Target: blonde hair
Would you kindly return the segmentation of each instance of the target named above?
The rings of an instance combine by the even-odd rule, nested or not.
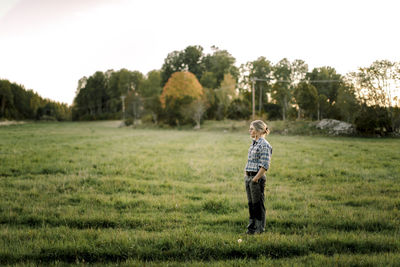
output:
[[[252,122],[251,123],[250,125],[254,127],[255,130],[263,135],[268,135],[270,131],[266,123],[265,123],[261,120],[256,120]]]

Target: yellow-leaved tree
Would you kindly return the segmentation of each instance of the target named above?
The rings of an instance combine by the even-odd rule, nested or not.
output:
[[[203,96],[204,92],[203,88],[193,73],[185,71],[186,72],[176,72],[171,75],[164,87],[160,99],[161,104],[164,110],[164,115],[165,119],[169,124],[174,125],[178,125],[182,122],[185,117],[181,112],[183,107],[191,104],[195,100],[201,100]]]

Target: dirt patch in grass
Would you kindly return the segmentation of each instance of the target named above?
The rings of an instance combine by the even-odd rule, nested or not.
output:
[[[27,122],[23,121],[9,121],[5,120],[7,121],[0,121],[0,127],[3,126],[15,125],[20,124],[24,124]]]

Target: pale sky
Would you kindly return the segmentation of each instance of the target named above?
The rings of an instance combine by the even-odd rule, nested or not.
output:
[[[200,1],[180,0],[0,0],[0,77],[22,85],[39,93],[42,97],[66,103],[72,104],[78,82],[81,77],[92,75],[95,71],[118,70],[122,68],[141,71],[144,75],[154,69],[160,69],[167,54],[175,50],[182,50],[189,45],[200,45],[210,54],[212,45],[228,50],[236,59],[236,66],[263,56],[274,63],[285,57],[291,60],[304,59],[311,69],[315,67],[330,66],[342,74],[369,66],[373,61],[385,59],[400,62],[399,10],[400,0],[337,0],[333,1],[309,0],[204,0]]]

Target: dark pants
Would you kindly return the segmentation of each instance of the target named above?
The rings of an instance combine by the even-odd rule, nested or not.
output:
[[[253,182],[252,180],[255,176],[249,176],[245,175],[245,184],[248,202],[249,210],[249,216],[250,220],[257,220],[262,221],[262,228],[265,229],[265,212],[266,214],[264,203],[265,199],[264,192],[266,179],[265,175],[260,178],[257,183]],[[249,225],[249,228],[254,227],[251,225]]]

